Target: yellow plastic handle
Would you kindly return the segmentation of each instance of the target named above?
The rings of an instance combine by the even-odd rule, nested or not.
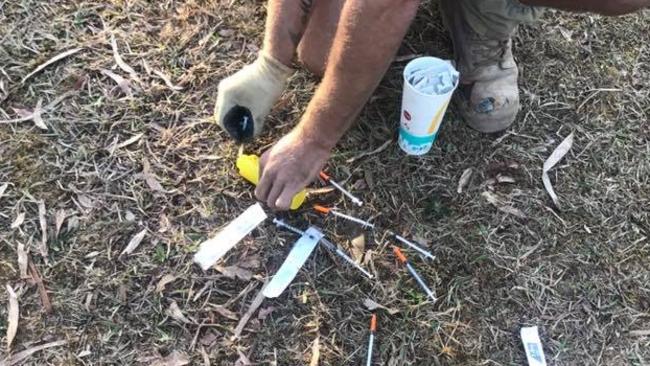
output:
[[[236,164],[240,175],[245,179],[255,185],[259,184],[259,157],[256,155],[251,155],[241,154],[237,159]],[[298,209],[304,202],[306,198],[306,190],[304,189],[293,197],[290,208],[294,210]]]

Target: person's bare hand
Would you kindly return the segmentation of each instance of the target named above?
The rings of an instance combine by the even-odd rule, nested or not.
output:
[[[255,191],[256,198],[265,203],[272,209],[285,210],[289,209],[293,196],[305,187],[315,179],[330,155],[330,150],[318,142],[306,137],[297,130],[293,131],[283,137],[271,148],[262,155],[260,163],[260,181]]]

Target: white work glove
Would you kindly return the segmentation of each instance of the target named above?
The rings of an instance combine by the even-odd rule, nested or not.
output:
[[[230,136],[239,142],[249,140],[260,134],[263,128],[265,118],[284,90],[286,83],[293,70],[270,56],[261,52],[256,61],[246,66],[233,75],[221,81],[218,86],[218,93],[215,110],[215,117],[219,125],[227,131]]]

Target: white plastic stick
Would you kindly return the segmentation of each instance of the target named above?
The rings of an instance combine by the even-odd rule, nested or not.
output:
[[[213,265],[245,236],[267,218],[266,214],[259,203],[257,203],[246,210],[234,220],[213,237],[200,244],[199,250],[194,256],[194,262],[200,265],[203,270],[206,270]]]

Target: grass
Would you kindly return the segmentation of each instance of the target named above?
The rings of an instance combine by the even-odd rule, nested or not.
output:
[[[42,116],[49,130],[38,130],[31,121],[0,125],[0,184],[9,184],[0,202],[0,280],[17,290],[21,314],[13,353],[47,342],[67,339],[68,345],[36,352],[24,364],[147,364],[180,351],[194,364],[233,365],[244,356],[259,365],[307,365],[311,359],[314,340],[318,338],[321,365],[359,364],[364,357],[369,312],[362,303],[367,297],[400,313],[379,312],[377,362],[386,365],[520,365],[526,361],[518,336],[519,327],[538,324],[549,364],[644,365],[650,362],[650,338],[641,331],[650,329],[650,213],[650,95],[650,25],[645,14],[614,18],[551,12],[538,24],[522,27],[514,42],[521,73],[522,110],[514,127],[499,136],[485,136],[463,126],[452,108],[432,152],[418,159],[405,156],[394,141],[380,153],[345,162],[396,138],[403,61],[395,62],[354,127],[341,141],[331,160],[330,171],[349,186],[357,185],[366,205],[358,210],[336,194],[317,195],[311,201],[333,204],[428,243],[439,259],[429,266],[411,252],[406,253],[442,299],[435,305],[428,304],[408,274],[393,259],[387,237],[367,234],[365,264],[379,279],[367,282],[326,251],[318,249],[283,296],[262,303],[266,317],[253,316],[237,341],[230,338],[237,322],[217,312],[221,304],[241,318],[264,281],[278,269],[296,237],[265,224],[228,254],[224,266],[251,260],[252,280],[230,279],[214,270],[203,272],[190,261],[197,245],[254,202],[251,187],[238,177],[233,164],[237,149],[210,120],[218,81],[254,59],[263,31],[264,10],[261,2],[57,2],[0,2],[0,120],[18,117],[12,108],[32,109],[41,98],[44,106],[67,92],[67,98]],[[259,153],[296,123],[318,81],[300,70],[272,114],[268,132],[246,150]],[[399,54],[430,54],[450,58],[450,45],[435,4],[425,3]],[[541,183],[542,162],[570,131],[577,137],[572,150],[550,174],[563,209],[555,210]],[[331,238],[345,248],[359,229],[336,220],[322,218],[306,209],[284,216],[303,228],[309,222],[325,228]],[[17,244],[24,244],[46,287],[54,311],[46,315],[34,280],[20,278]],[[526,215],[524,220],[498,210],[480,195],[489,190]],[[41,236],[37,201],[46,203],[48,262],[38,253]],[[84,50],[49,66],[23,83],[22,78],[51,57],[79,46]],[[136,71],[139,82],[115,65],[109,34],[114,33],[121,56]],[[132,255],[119,256],[131,238],[146,227],[148,234]],[[130,81],[131,97],[102,72],[106,68]],[[456,193],[458,180],[467,167],[475,171],[464,193]],[[147,69],[161,71],[184,90],[174,91]],[[174,300],[191,324],[167,315]],[[6,334],[7,308],[0,306],[0,334]],[[155,286],[168,273],[175,277],[160,293]],[[514,183],[493,183],[498,174],[514,177]],[[60,233],[56,236],[56,214],[66,213]],[[26,213],[23,225],[9,228],[19,213]],[[153,190],[145,175],[150,174],[163,188]],[[2,290],[0,302],[7,303],[7,294]],[[129,145],[120,144],[142,134]]]

